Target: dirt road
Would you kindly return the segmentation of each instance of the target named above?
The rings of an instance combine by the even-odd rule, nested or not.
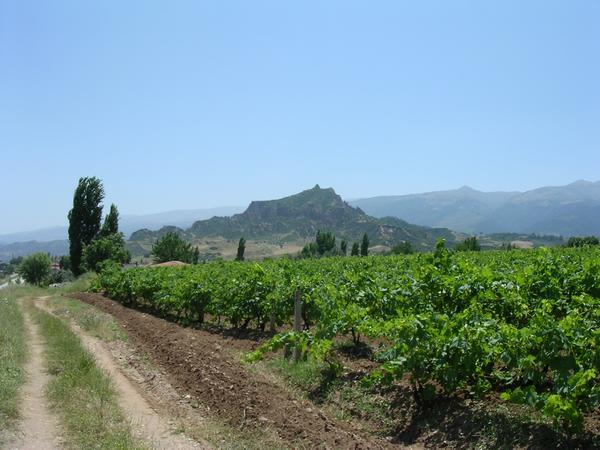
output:
[[[160,450],[172,449],[177,450],[205,449],[210,448],[207,444],[201,444],[177,432],[170,419],[161,415],[153,409],[136,385],[124,375],[113,358],[105,343],[85,333],[78,325],[71,321],[69,324],[72,330],[80,339],[85,349],[94,356],[97,366],[103,370],[110,378],[117,392],[119,405],[132,425],[133,434],[150,448]],[[47,303],[47,297],[36,298],[36,306],[48,313],[53,314]]]
[[[64,447],[64,439],[60,436],[63,432],[56,411],[52,411],[45,396],[45,390],[51,378],[46,369],[45,352],[45,343],[40,334],[37,323],[31,316],[31,307],[38,307],[48,313],[53,314],[47,303],[48,296],[25,301],[36,305],[23,307],[24,324],[26,328],[28,349],[28,357],[25,367],[26,381],[21,390],[21,419],[16,430],[8,439],[4,448],[12,450],[56,450]],[[160,450],[167,449],[184,450],[211,449],[208,444],[198,442],[183,435],[177,428],[174,418],[157,412],[142,394],[143,390],[134,382],[124,375],[105,343],[85,333],[75,323],[70,323],[72,331],[77,334],[86,350],[93,355],[97,366],[109,376],[118,395],[118,403],[130,423],[134,435],[148,448]]]
[[[24,318],[27,331],[27,338],[29,345],[27,362],[25,368],[27,380],[22,390],[21,421],[16,438],[8,447],[9,449],[28,450],[32,449],[45,450],[61,448],[60,430],[56,419],[49,409],[44,394],[44,389],[49,379],[44,362],[44,344],[41,338],[36,324],[25,309]]]

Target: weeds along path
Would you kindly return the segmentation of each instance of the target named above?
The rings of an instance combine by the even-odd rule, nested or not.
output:
[[[85,333],[76,323],[71,320],[68,324],[73,332],[78,336],[86,350],[94,356],[97,366],[105,372],[110,378],[118,395],[118,403],[130,422],[134,436],[147,444],[151,449],[162,449],[184,450],[191,449],[208,449],[208,445],[199,443],[181,434],[177,434],[167,419],[158,414],[130,380],[122,373],[110,352],[102,341]],[[55,315],[46,302],[47,297],[38,297],[36,301],[36,306],[51,315]]]
[[[16,441],[7,447],[11,449],[28,450],[32,449],[41,450],[62,448],[58,423],[50,411],[44,393],[50,377],[46,370],[44,362],[44,343],[40,335],[38,327],[27,308],[24,308],[24,322],[27,330],[28,352],[28,357],[25,367],[26,381],[22,389],[21,402],[21,415],[22,419]]]

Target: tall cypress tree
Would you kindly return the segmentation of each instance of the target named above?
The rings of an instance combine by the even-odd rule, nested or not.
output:
[[[104,198],[104,189],[101,180],[95,177],[83,177],[79,179],[78,185],[74,193],[73,206],[68,214],[69,226],[69,242],[71,269],[76,276],[82,273],[81,261],[83,248],[93,240],[98,235],[101,226],[102,210],[102,201]]]
[[[351,251],[351,256],[359,256],[359,246],[358,242],[354,242]]]
[[[363,236],[360,250],[361,256],[368,256],[369,240],[366,232]]]
[[[244,237],[241,237],[239,241],[238,246],[237,252],[236,261],[244,261],[245,245],[246,241]]]
[[[100,231],[100,236],[104,237],[112,235],[118,233],[118,226],[119,214],[116,205],[111,204],[110,210],[108,214],[105,218],[104,222]]]
[[[342,240],[340,245],[340,249],[343,255],[345,256],[347,253],[347,242],[346,240]]]

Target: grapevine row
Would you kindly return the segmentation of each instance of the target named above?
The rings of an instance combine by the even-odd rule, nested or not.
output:
[[[582,428],[584,413],[600,407],[600,251],[592,248],[472,253],[452,253],[439,244],[435,253],[396,257],[335,258],[294,261],[285,259],[258,263],[218,262],[180,268],[142,268],[123,270],[111,265],[99,275],[94,288],[125,304],[148,307],[160,314],[173,316],[189,324],[210,320],[240,328],[255,327],[263,330],[269,324],[279,327],[291,323],[294,292],[302,292],[305,331],[281,333],[250,356],[256,358],[286,343],[301,345],[315,357],[326,357],[336,337],[351,336],[356,343],[364,337],[384,342],[376,356],[381,366],[365,379],[365,383],[391,383],[409,376],[417,394],[424,397],[466,391],[478,396],[498,390],[504,399],[531,405],[575,431]]]

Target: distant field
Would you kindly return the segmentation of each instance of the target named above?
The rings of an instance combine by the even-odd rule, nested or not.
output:
[[[265,258],[282,256],[288,254],[294,255],[301,251],[303,246],[309,241],[290,242],[279,244],[272,243],[264,240],[247,240],[246,245],[245,258],[249,260],[260,260]],[[192,241],[193,245],[197,246],[200,252],[200,260],[211,260],[221,258],[227,260],[232,260],[236,257],[238,244],[238,240],[230,240],[223,238],[211,238]],[[152,248],[152,244],[148,242],[138,243],[143,252],[138,251],[133,253],[134,259],[139,261],[142,254],[150,255]],[[145,263],[151,262],[151,258],[145,257],[140,259]]]

